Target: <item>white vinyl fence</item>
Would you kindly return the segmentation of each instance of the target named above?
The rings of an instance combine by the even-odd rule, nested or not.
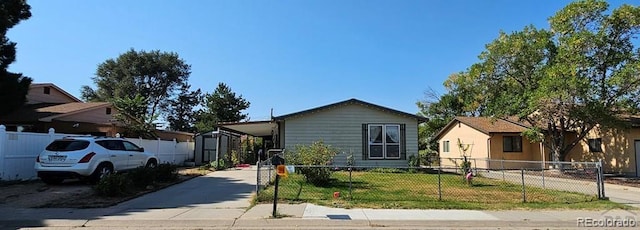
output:
[[[55,133],[55,129],[50,129],[48,133],[11,132],[6,130],[5,125],[0,125],[0,181],[25,180],[30,180],[38,178],[34,169],[36,156],[44,150],[47,145],[54,140],[62,138],[74,134],[65,134]],[[144,148],[148,152],[155,154],[161,163],[181,164],[192,156],[194,151],[194,142],[183,142],[155,140],[135,139],[126,138],[130,141]]]

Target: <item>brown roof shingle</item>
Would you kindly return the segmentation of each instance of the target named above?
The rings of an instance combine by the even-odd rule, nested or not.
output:
[[[484,133],[520,133],[526,130],[527,127],[516,123],[501,119],[494,119],[486,117],[456,117],[455,119]]]

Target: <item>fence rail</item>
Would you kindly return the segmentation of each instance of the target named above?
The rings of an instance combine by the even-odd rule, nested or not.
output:
[[[67,134],[55,133],[55,130],[51,129],[46,133],[12,132],[6,130],[5,126],[0,125],[0,181],[23,180],[30,180],[38,178],[34,169],[35,160],[38,154],[42,152],[48,144],[54,140],[75,134]],[[178,143],[174,141],[151,140],[128,138],[126,139],[144,148],[149,152],[156,155],[161,163],[181,164],[193,154],[194,146],[194,142],[182,142]]]
[[[601,162],[550,162],[467,159],[466,164],[464,159],[444,158],[440,161],[449,161],[451,165],[444,164],[428,167],[397,167],[389,168],[381,167],[318,165],[295,165],[295,173],[280,181],[279,199],[296,201],[305,200],[334,200],[331,194],[317,194],[319,190],[328,188],[342,194],[344,199],[356,202],[364,202],[372,200],[400,202],[409,201],[421,202],[426,200],[439,201],[447,200],[457,202],[492,202],[492,197],[500,197],[499,201],[520,202],[536,202],[569,203],[582,202],[605,197]],[[258,162],[257,194],[260,200],[268,201],[273,195],[272,184],[276,175],[270,160]],[[322,170],[331,172],[331,178],[319,184],[309,179],[305,173]],[[558,191],[566,192],[558,196]]]

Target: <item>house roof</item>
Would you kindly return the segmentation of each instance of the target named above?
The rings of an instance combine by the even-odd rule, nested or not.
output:
[[[312,113],[345,105],[354,104],[359,104],[370,108],[384,111],[392,113],[397,115],[409,117],[413,118],[419,121],[419,122],[423,122],[427,121],[427,118],[389,108],[367,102],[352,98],[352,99],[347,100],[331,104],[310,109],[288,114],[275,117],[272,118],[277,121],[284,120],[294,117],[301,116]]]
[[[35,104],[29,105],[25,105],[19,109],[7,115],[0,117],[0,120],[4,123],[8,122],[19,123],[42,121],[49,122],[53,119],[83,112],[99,108],[107,107],[111,104],[107,102],[74,102],[72,103],[59,104],[45,103]]]
[[[55,89],[71,99],[76,102],[81,102],[83,101],[70,94],[64,90],[52,83],[32,83],[30,86],[30,88],[35,88],[50,87]]]
[[[471,127],[483,133],[488,135],[494,133],[520,133],[526,130],[529,127],[521,123],[505,119],[484,117],[459,117],[455,117],[433,138],[438,139],[452,126],[459,122]]]

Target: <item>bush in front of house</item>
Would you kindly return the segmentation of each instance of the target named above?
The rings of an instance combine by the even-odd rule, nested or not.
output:
[[[106,176],[99,181],[94,187],[94,189],[97,195],[102,196],[112,197],[121,196],[127,195],[132,193],[132,190],[131,190],[133,183],[131,179],[128,175],[124,174],[117,173],[115,174],[111,174]]]
[[[143,167],[139,167],[137,168],[132,170],[126,173],[126,176],[130,178],[133,184],[136,188],[140,188],[144,189],[148,186],[153,184],[157,177],[156,174],[156,170],[152,168]]]
[[[169,182],[177,180],[178,178],[177,166],[167,163],[162,163],[164,164],[160,164],[154,168],[153,167],[153,171],[155,171],[156,180],[160,182]]]
[[[145,190],[149,186],[159,182],[169,182],[176,181],[178,178],[177,166],[167,163],[160,164],[153,168],[145,167],[140,167],[125,173],[118,173],[109,175],[101,179],[94,187],[96,194],[100,196],[116,197],[117,196],[125,196],[140,191]]]
[[[300,145],[296,146],[295,152],[291,154],[287,154],[286,159],[287,164],[306,166],[312,166],[310,167],[299,167],[298,171],[304,176],[306,181],[317,186],[327,185],[329,183],[332,172],[331,168],[329,166],[336,155],[338,151],[329,145],[325,145],[322,141],[317,141],[309,145]]]

